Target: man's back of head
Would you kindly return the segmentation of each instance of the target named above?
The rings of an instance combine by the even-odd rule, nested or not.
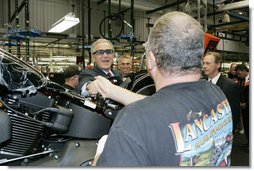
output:
[[[166,75],[175,74],[183,74],[191,72],[201,73],[201,65],[203,53],[203,45],[204,33],[200,24],[193,18],[187,14],[180,12],[170,12],[160,17],[156,22],[149,35],[148,42],[148,47],[153,53],[156,59],[157,65],[160,70]]]

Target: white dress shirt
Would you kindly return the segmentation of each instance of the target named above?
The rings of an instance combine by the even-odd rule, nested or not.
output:
[[[212,84],[216,84],[218,80],[221,75],[221,73],[218,73],[215,77],[211,79],[209,77],[208,81],[214,83]]]

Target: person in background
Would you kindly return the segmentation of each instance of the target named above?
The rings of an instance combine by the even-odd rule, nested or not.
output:
[[[95,79],[98,90],[104,97],[112,97],[115,99],[127,99],[129,104],[119,111],[106,139],[104,149],[95,156],[95,160],[96,166],[195,166],[229,166],[232,146],[232,115],[230,107],[226,97],[219,87],[204,80],[201,80],[201,71],[204,42],[203,44],[204,33],[200,24],[193,18],[187,14],[180,12],[170,12],[161,16],[155,23],[148,37],[148,41],[144,45],[146,49],[146,67],[155,84],[156,89],[156,93],[147,97],[132,93],[125,89],[117,87],[104,78],[99,76]]]
[[[229,72],[228,73],[228,78],[229,78],[236,82],[237,83],[241,82],[243,80],[238,77],[236,72],[235,69],[237,65],[236,63],[231,63]],[[239,129],[235,131],[237,131],[242,134],[244,134],[244,130],[243,126],[242,115],[240,111],[240,113],[239,120],[237,128]]]
[[[238,65],[236,63],[232,63],[230,66],[230,69],[228,73],[228,78],[232,79],[233,81],[238,82],[238,77],[235,71],[235,67]]]
[[[96,88],[93,82],[95,78],[93,77],[100,75],[104,77],[109,78],[113,76],[120,76],[120,73],[116,70],[112,70],[111,67],[113,63],[114,55],[114,48],[113,44],[109,41],[105,39],[98,39],[92,44],[91,49],[92,57],[94,58],[95,62],[95,66],[91,69],[82,69],[79,76],[80,76],[78,88],[79,93],[83,96],[86,96],[90,94],[88,94],[88,90],[92,96],[97,94],[96,89]]]
[[[238,80],[240,81],[239,84],[241,88],[241,104],[240,102],[242,118],[243,122],[243,126],[245,135],[246,135],[247,143],[244,147],[246,152],[250,151],[249,150],[249,113],[249,86],[250,82],[249,77],[249,71],[248,67],[244,64],[240,64],[236,66],[235,70],[237,74],[240,79]]]
[[[132,67],[132,60],[131,56],[127,55],[123,55],[119,57],[118,68],[120,72],[122,77],[129,77],[127,76],[131,73]]]
[[[208,81],[211,82],[216,85],[219,86],[226,96],[229,102],[232,111],[233,121],[233,130],[235,133],[238,129],[237,127],[240,120],[240,88],[237,83],[236,84],[233,80],[226,77],[221,74],[221,66],[223,61],[221,55],[217,52],[209,52],[207,53],[206,53],[203,59],[203,68],[204,74],[208,76]]]
[[[76,91],[77,85],[78,87],[79,79],[79,75],[81,68],[77,65],[72,65],[67,67],[66,67],[63,72],[63,74],[65,81],[63,85],[66,88],[73,91]]]
[[[94,66],[93,65],[90,61],[88,64],[87,62],[86,69],[93,69]]]

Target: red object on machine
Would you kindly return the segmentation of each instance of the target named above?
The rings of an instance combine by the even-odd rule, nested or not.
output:
[[[218,44],[220,40],[221,39],[211,34],[205,32],[204,37],[204,54],[209,51],[215,51]]]

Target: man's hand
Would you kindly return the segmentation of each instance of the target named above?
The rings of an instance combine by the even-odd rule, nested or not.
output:
[[[240,107],[243,109],[246,109],[246,103],[240,103]]]
[[[98,92],[99,89],[98,84],[96,80],[92,81],[88,83],[87,82],[86,89],[90,96],[95,97],[99,91]]]
[[[89,82],[86,86],[86,89],[91,97],[96,97],[96,96],[98,93],[102,95],[103,98],[105,98],[109,97],[110,89],[111,91],[114,85],[107,79],[101,76],[96,76],[94,81]]]
[[[88,91],[90,93],[93,95],[96,95],[97,93],[101,94],[103,98],[109,98],[124,105],[130,104],[131,103],[145,98],[146,96],[132,92],[131,91],[116,85],[115,85],[112,83],[107,79],[101,76],[97,76],[96,78],[95,76],[95,80],[87,85]]]

